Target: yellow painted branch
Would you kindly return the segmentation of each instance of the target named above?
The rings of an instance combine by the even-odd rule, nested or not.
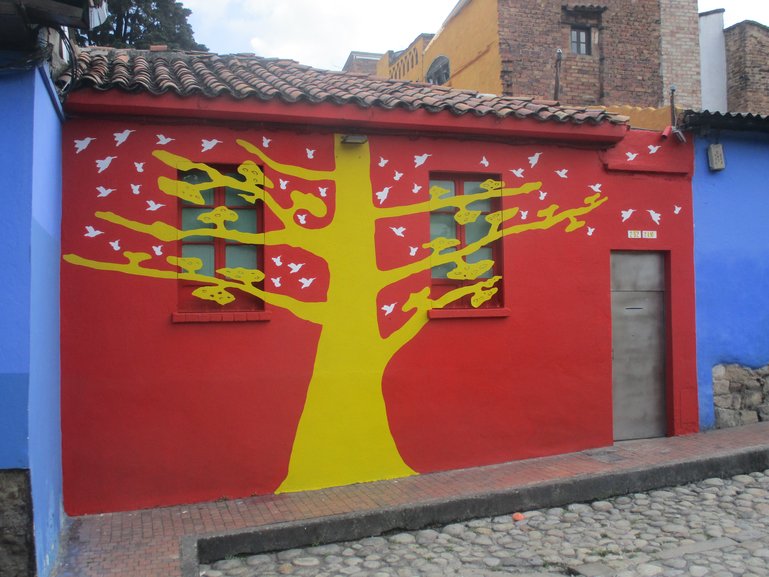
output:
[[[119,272],[136,276],[177,280],[184,280],[205,283],[225,289],[232,289],[241,291],[259,298],[267,303],[287,310],[299,318],[311,322],[320,324],[322,318],[321,314],[324,303],[308,303],[286,296],[265,291],[248,283],[234,282],[206,275],[170,270],[148,268],[140,265],[149,255],[127,252],[123,254],[129,259],[126,263],[107,262],[88,259],[75,254],[67,254],[62,257],[68,263],[92,269]]]
[[[249,142],[238,138],[236,142],[247,151],[256,156],[271,168],[287,176],[291,176],[307,180],[320,180],[335,179],[335,171],[321,171],[303,168],[297,166],[279,163],[271,158],[260,149]]]

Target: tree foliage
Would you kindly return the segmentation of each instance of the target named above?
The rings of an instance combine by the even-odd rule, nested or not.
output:
[[[79,38],[83,44],[124,48],[128,47],[146,49],[151,45],[166,45],[173,50],[192,50],[207,51],[206,46],[195,42],[194,33],[187,19],[192,11],[184,7],[181,2],[170,0],[110,0],[109,5],[110,16],[104,23]]]

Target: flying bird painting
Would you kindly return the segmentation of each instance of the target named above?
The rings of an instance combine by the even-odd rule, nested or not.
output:
[[[156,256],[162,256],[163,254],[163,245],[153,245],[152,248],[153,251]]]
[[[542,153],[538,152],[533,155],[529,157],[528,158],[529,164],[531,168],[534,168],[538,163]]]
[[[136,195],[140,194],[141,190],[141,184],[131,184],[132,193],[135,195]]]
[[[626,222],[632,215],[635,211],[633,208],[621,211],[621,214],[622,222]]]
[[[316,151],[317,150],[313,149],[306,148],[306,154],[308,159],[313,159]]]
[[[674,205],[674,214],[676,214],[676,215],[680,213],[682,209],[682,207],[678,205]]]
[[[271,259],[277,267],[283,266],[282,265],[282,257],[283,256],[279,255],[275,257],[271,257]]]
[[[126,129],[121,132],[117,132],[113,134],[115,142],[117,147],[123,144],[131,134],[136,131],[131,129]]]
[[[487,168],[488,168],[490,163],[489,162],[485,156],[484,155],[480,161],[480,164]]]
[[[390,315],[393,311],[395,306],[398,303],[392,303],[390,304],[382,305],[381,310],[384,311],[385,315],[386,316]]]
[[[146,210],[149,211],[156,211],[161,208],[165,206],[165,204],[155,202],[154,200],[147,200],[146,202],[148,206]]]
[[[595,184],[589,185],[589,188],[595,192],[601,192],[602,183],[597,183]]]
[[[279,288],[281,287],[281,278],[283,277],[270,277],[270,279],[274,287]]]
[[[545,200],[548,194],[547,192],[539,190],[539,200]]]
[[[119,251],[121,248],[120,243],[120,239],[117,239],[113,241],[109,241],[110,246],[114,249],[112,250]]]
[[[555,172],[559,177],[564,179],[568,178],[568,169],[561,169],[559,170],[555,170]]]
[[[389,227],[397,237],[404,237],[404,234],[406,230],[406,227],[401,226],[399,227]]]
[[[389,194],[391,187],[387,186],[389,187],[385,187],[380,191],[375,192],[375,195],[379,201],[379,204],[382,205],[383,203],[387,198]]]
[[[201,152],[205,152],[209,151],[222,142],[217,139],[201,139]]]
[[[269,148],[272,139],[266,137],[262,137],[262,146],[265,148]]]
[[[647,148],[648,148],[649,154],[655,154],[660,148],[660,146],[658,145],[653,145],[649,144]]]
[[[633,161],[638,155],[638,153],[628,152],[625,153],[628,161]]]
[[[75,139],[74,144],[77,155],[86,149],[87,149],[91,142],[92,142],[96,139],[93,137],[87,137],[83,139]]]
[[[395,169],[393,178],[395,181],[399,181],[403,176],[403,173],[396,170]]]
[[[523,178],[524,176],[524,170],[523,168],[520,168],[516,169],[509,169],[512,174],[518,178]]]
[[[103,231],[98,230],[93,227],[94,226],[88,225],[86,227],[85,225],[86,232],[84,236],[91,238],[95,237],[99,235],[103,234]]]
[[[423,154],[414,156],[414,164],[415,168],[417,168],[423,165],[431,155],[432,154],[425,153]]]
[[[658,225],[660,224],[661,217],[661,213],[653,211],[652,209],[647,210],[653,222]]]
[[[112,188],[108,188],[101,186],[97,186],[96,188],[99,193],[96,198],[103,198],[108,196],[113,192],[116,190]]]
[[[161,145],[166,145],[175,140],[174,138],[166,137],[165,135],[161,134],[156,134],[157,140],[156,144]]]
[[[144,162],[134,162],[134,165],[137,172],[140,173],[144,172]]]
[[[303,277],[299,279],[299,281],[301,285],[301,289],[305,289],[309,287],[312,284],[315,279],[315,277],[309,278],[305,278]]]
[[[386,159],[385,158],[380,156],[378,163],[378,166],[381,167],[385,167],[389,161],[390,160]]]
[[[304,263],[288,263],[287,267],[288,266],[290,270],[290,273],[293,274],[297,273],[304,265]]]
[[[108,156],[103,159],[97,159],[95,162],[98,169],[98,173],[101,173],[105,171],[117,157],[115,156]]]

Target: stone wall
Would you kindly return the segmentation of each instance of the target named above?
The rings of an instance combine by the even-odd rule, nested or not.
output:
[[[34,577],[35,573],[34,546],[32,526],[32,516],[31,491],[29,481],[29,470],[0,470],[0,574],[4,577]]]
[[[716,428],[725,428],[754,423],[761,421],[769,421],[769,365],[754,370],[737,364],[718,364],[713,369],[713,387]]]

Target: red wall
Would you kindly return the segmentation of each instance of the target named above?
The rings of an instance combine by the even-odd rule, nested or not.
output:
[[[505,202],[535,212],[553,202],[564,208],[581,205],[595,182],[609,200],[584,218],[588,226],[567,234],[562,226],[510,236],[504,244],[504,303],[510,314],[499,318],[435,318],[389,362],[383,384],[391,429],[406,464],[421,473],[573,451],[612,444],[611,377],[611,326],[609,259],[611,250],[654,250],[670,252],[670,433],[696,431],[691,198],[691,146],[662,140],[657,133],[631,132],[612,152],[542,143],[507,143],[370,135],[372,190],[393,185],[389,202],[392,206],[427,200],[429,172],[499,173],[510,187],[539,179],[548,198],[540,202],[537,193]],[[178,297],[176,282],[90,269],[63,262],[62,269],[62,410],[65,508],[74,515],[274,492],[286,472],[293,438],[313,366],[319,328],[271,305],[269,322],[171,323]],[[260,146],[263,135],[271,139],[269,154],[282,163],[333,169],[332,134],[216,126],[75,120],[65,125],[63,252],[106,261],[122,261],[107,241],[120,238],[121,249],[150,252],[154,241],[93,217],[96,210],[108,210],[145,222],[176,219],[175,198],[162,194],[155,184],[159,175],[174,177],[174,172],[151,155],[159,133],[176,139],[162,148],[201,162],[237,164],[250,157],[234,141],[241,138]],[[266,275],[275,275],[269,256],[301,257],[319,278],[305,293],[289,286],[292,295],[324,300],[323,264],[294,248],[266,247]],[[385,234],[379,228],[376,245],[381,268],[403,264],[409,240]],[[418,216],[400,220],[427,242],[427,218]],[[409,317],[398,311],[380,320],[384,336]],[[628,229],[657,230],[657,239],[628,239]],[[98,174],[95,160],[116,156],[109,168]],[[112,133],[134,129],[124,143],[117,147]],[[75,152],[75,139],[96,138],[81,153]],[[208,152],[200,152],[203,138],[223,141]],[[413,155],[432,153],[426,165],[414,168]],[[86,224],[105,232],[96,238],[84,237]],[[401,282],[412,287],[423,286],[425,274]],[[155,212],[145,210],[149,199],[168,205]],[[116,189],[108,197],[98,198],[97,185]],[[619,213],[629,207],[638,211],[624,224]],[[663,214],[659,226],[650,221],[648,208]],[[383,290],[381,303],[400,289],[396,286]],[[517,179],[509,170],[525,168],[525,179]],[[395,168],[405,173],[401,182],[392,183]],[[532,169],[526,157],[543,152]],[[418,195],[411,192],[414,181],[424,186]],[[390,159],[385,169],[377,165],[380,156]],[[132,194],[130,184],[141,184],[140,195]],[[165,243],[165,255],[174,254],[173,243]],[[567,180],[554,172],[568,167]],[[137,172],[134,162],[145,162],[143,172]],[[306,147],[318,151],[310,162]],[[333,207],[333,186],[330,182],[329,203]],[[650,155],[648,144],[662,146]],[[316,182],[302,188],[314,193]],[[639,153],[631,162],[624,153]],[[277,184],[279,174],[266,172]]]

